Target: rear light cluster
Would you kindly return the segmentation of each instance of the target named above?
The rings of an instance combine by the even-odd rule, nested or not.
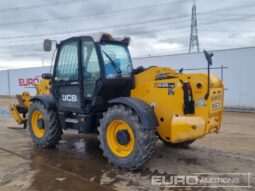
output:
[[[184,114],[194,114],[195,110],[193,96],[192,92],[192,88],[190,82],[186,82],[188,83],[183,83],[184,99]]]

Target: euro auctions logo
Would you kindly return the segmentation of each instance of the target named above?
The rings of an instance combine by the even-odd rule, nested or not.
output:
[[[161,175],[155,176],[155,175],[151,177],[151,184],[155,186],[166,187],[195,187],[214,188],[226,187],[233,188],[239,188],[241,187],[250,188],[252,187],[251,182],[251,173],[193,173],[190,175]]]
[[[26,87],[36,87],[36,86],[40,81],[41,80],[37,77],[33,78],[19,78],[18,81],[19,86]]]

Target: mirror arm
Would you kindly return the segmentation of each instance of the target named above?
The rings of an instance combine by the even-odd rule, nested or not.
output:
[[[208,77],[207,81],[208,85],[207,92],[205,95],[204,99],[207,100],[209,98],[210,90],[210,65],[208,62],[208,68],[207,69],[208,73]]]
[[[205,95],[204,99],[207,100],[209,98],[210,92],[210,67],[212,64],[212,58],[214,54],[213,53],[209,53],[205,50],[204,49],[204,54],[207,60],[208,64],[207,71],[208,73],[208,77],[207,81],[208,85],[207,92]]]

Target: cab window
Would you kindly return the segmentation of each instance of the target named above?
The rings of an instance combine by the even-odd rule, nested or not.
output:
[[[65,44],[61,46],[60,52],[57,65],[56,72],[56,78],[54,78],[58,81],[77,81],[78,79],[78,47],[77,42],[70,42],[72,43]]]
[[[95,87],[97,81],[100,77],[100,70],[98,58],[95,46],[93,42],[89,41],[83,41],[82,44],[82,60],[84,83],[84,95],[85,99],[90,99],[92,98],[94,93]]]
[[[101,50],[103,57],[105,68],[105,72],[106,78],[110,79],[121,78],[126,78],[131,77],[132,73],[132,63],[127,46],[120,44],[113,44],[107,43],[101,45]]]

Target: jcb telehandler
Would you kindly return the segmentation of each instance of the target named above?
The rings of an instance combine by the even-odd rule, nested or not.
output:
[[[173,70],[169,68],[155,67],[133,69],[128,47],[131,38],[113,38],[110,34],[102,33],[95,35],[69,38],[56,45],[57,52],[54,67],[53,74],[42,74],[43,81],[38,86],[37,96],[21,96],[25,102],[25,110],[17,109],[17,105],[11,105],[13,115],[17,120],[19,111],[23,111],[25,117],[28,109],[28,120],[20,118],[24,123],[28,122],[28,126],[33,142],[42,147],[51,147],[57,144],[63,133],[63,129],[75,129],[82,133],[98,133],[98,138],[105,157],[113,164],[124,169],[133,170],[141,168],[152,155],[158,138],[167,145],[179,147],[186,147],[197,139],[213,132],[217,132],[221,126],[223,102],[223,83],[215,76],[210,74],[210,67],[212,54],[205,52],[208,63],[208,74],[185,74]],[[51,51],[52,41],[44,40],[44,51]]]

